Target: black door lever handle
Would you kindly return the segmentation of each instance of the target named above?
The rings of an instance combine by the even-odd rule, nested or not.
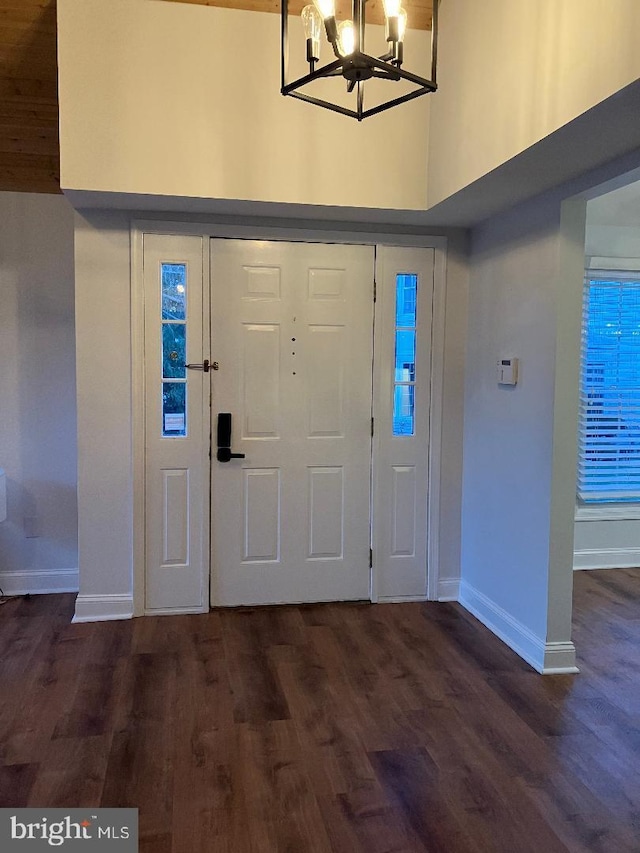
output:
[[[216,457],[219,462],[228,462],[232,459],[237,458],[245,458],[245,453],[233,453],[230,448],[225,447],[223,448],[218,448]]]

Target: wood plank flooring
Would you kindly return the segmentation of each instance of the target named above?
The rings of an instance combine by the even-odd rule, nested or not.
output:
[[[134,806],[140,808],[140,850],[149,853],[424,853],[596,851],[602,853],[640,852],[640,569],[575,574],[575,632],[581,675],[541,677],[456,604],[328,605],[220,611],[201,616],[146,618],[132,621],[71,625],[74,596],[41,596],[9,602],[0,608],[0,806]]]

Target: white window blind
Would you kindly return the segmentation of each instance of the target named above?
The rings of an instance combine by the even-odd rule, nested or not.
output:
[[[633,501],[640,499],[640,273],[617,273],[610,275],[591,271],[586,279],[583,310],[580,427],[579,443],[578,496],[584,502]]]

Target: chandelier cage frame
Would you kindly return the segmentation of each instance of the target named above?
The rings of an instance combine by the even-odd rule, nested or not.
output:
[[[437,90],[436,69],[437,65],[438,13],[439,0],[434,0],[433,7],[431,37],[431,79],[427,79],[406,70],[396,61],[390,61],[393,55],[389,53],[379,57],[369,55],[359,48],[365,46],[365,7],[367,0],[353,0],[353,23],[357,36],[356,49],[348,56],[340,56],[319,68],[315,68],[315,61],[309,60],[310,72],[288,83],[289,57],[289,0],[281,0],[281,95],[292,97],[361,121],[365,118],[378,114],[391,108]],[[348,93],[356,88],[356,110],[298,91],[303,87],[320,78],[341,77],[348,82]],[[365,81],[374,77],[392,81],[405,80],[414,84],[419,88],[370,108],[365,108],[364,95]]]

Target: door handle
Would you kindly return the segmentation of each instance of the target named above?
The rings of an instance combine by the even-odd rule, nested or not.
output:
[[[226,463],[235,458],[245,458],[245,453],[232,453],[231,448],[232,420],[232,414],[222,412],[218,414],[217,431],[217,454],[216,458],[220,462]]]
[[[228,462],[232,459],[239,458],[245,458],[245,453],[232,453],[230,448],[218,448],[216,457],[218,461],[224,463]]]
[[[189,363],[184,366],[188,369],[195,370],[201,370],[206,373],[210,371],[210,363],[208,359],[205,359],[203,363],[199,364],[200,363]]]

